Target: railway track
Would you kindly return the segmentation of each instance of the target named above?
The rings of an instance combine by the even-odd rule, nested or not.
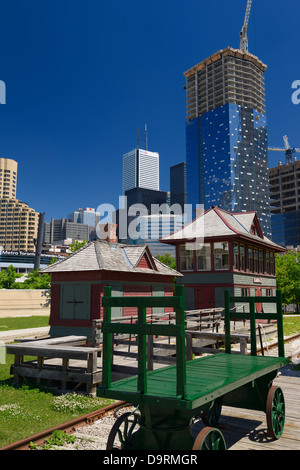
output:
[[[119,401],[115,403],[57,426],[8,445],[4,447],[0,448],[0,450],[30,450],[33,443],[37,447],[42,447],[45,442],[54,432],[59,430],[76,437],[76,442],[73,446],[59,447],[60,449],[64,449],[99,450],[105,450],[108,436],[111,429],[116,419],[116,415],[120,409],[132,406],[124,401]],[[276,349],[278,343],[276,342],[263,348],[264,352]],[[285,342],[290,343],[296,340],[300,339],[300,333],[286,339]],[[262,350],[258,349],[257,353],[261,354]],[[94,427],[97,426],[96,433]],[[292,359],[291,355],[288,356]]]

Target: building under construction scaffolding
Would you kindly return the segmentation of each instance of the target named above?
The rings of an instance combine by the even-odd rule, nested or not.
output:
[[[186,80],[186,161],[187,183],[187,202],[192,205],[203,204],[206,210],[214,205],[230,212],[256,211],[265,234],[271,237],[271,229],[268,182],[268,155],[264,76],[267,66],[255,56],[247,51],[228,47],[217,52],[188,70],[184,73]]]
[[[282,164],[280,161],[277,167],[270,168],[269,173],[271,208],[271,216],[273,237],[273,241],[287,247],[291,247],[300,250],[300,161],[294,157],[291,163]]]

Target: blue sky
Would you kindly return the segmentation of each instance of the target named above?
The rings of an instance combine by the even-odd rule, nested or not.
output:
[[[169,190],[169,166],[185,160],[185,114],[184,71],[220,49],[230,46],[235,48],[239,47],[239,34],[245,14],[246,0],[216,0],[209,2],[198,0],[140,0],[114,1],[90,0],[86,2],[75,0],[13,0],[2,3],[0,36],[1,46],[0,79],[6,83],[6,105],[0,105],[0,156],[19,161],[17,197],[38,211],[46,213],[46,219],[63,217],[79,207],[96,207],[103,203],[110,203],[117,207],[122,188],[122,155],[136,147],[139,126],[141,131],[141,147],[144,142],[144,124],[148,125],[148,149],[160,152],[160,185],[162,190]],[[300,80],[299,0],[254,0],[249,25],[249,50],[269,66],[266,75],[266,97],[269,145],[283,147],[283,135],[288,134],[292,146],[300,147],[300,134],[299,129],[300,105],[294,105],[291,100],[293,81]],[[276,165],[279,159],[284,160],[284,155],[273,151],[269,156],[270,166]]]

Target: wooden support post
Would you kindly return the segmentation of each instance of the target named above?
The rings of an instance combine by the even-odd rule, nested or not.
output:
[[[185,398],[186,394],[186,363],[185,330],[185,305],[184,286],[175,286],[175,295],[181,298],[180,304],[181,303],[180,307],[175,309],[176,317],[176,325],[181,326],[182,334],[176,338],[176,355],[177,377],[177,397],[183,399]]]
[[[251,353],[252,357],[257,355],[257,351],[256,332],[256,327],[255,308],[255,298],[251,297],[249,302],[250,306],[250,324],[251,344]]]
[[[279,357],[285,357],[284,354],[285,354],[284,349],[284,340],[283,323],[282,302],[282,294],[280,290],[276,290],[276,299],[277,317],[277,321],[278,341],[278,353]]]
[[[138,337],[138,390],[137,388],[138,393],[147,394],[147,360],[146,353],[147,349],[146,340],[146,334],[139,334]],[[146,307],[138,307],[138,321],[139,325],[146,325]]]
[[[187,361],[192,360],[193,355],[192,342],[192,334],[190,333],[186,333],[186,347]]]
[[[153,335],[149,335],[147,338],[147,370],[153,370],[154,366],[153,353]]]
[[[230,291],[226,289],[224,294],[225,296],[225,320],[224,324],[225,332],[225,352],[228,354],[232,353],[231,352],[231,339],[230,334],[231,336],[230,329]]]

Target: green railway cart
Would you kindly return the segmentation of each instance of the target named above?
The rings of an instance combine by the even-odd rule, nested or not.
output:
[[[278,440],[283,432],[285,416],[284,396],[281,389],[272,385],[280,367],[288,363],[289,359],[284,357],[281,293],[277,291],[276,297],[258,298],[257,302],[274,302],[277,307],[277,314],[259,314],[260,318],[277,319],[280,357],[257,356],[255,322],[256,317],[255,306],[256,299],[249,297],[230,297],[229,291],[225,291],[225,352],[186,361],[185,343],[184,290],[183,286],[177,286],[173,297],[111,297],[111,287],[106,287],[102,300],[103,310],[103,376],[99,394],[103,397],[120,400],[133,404],[136,409],[134,413],[125,413],[118,418],[111,430],[106,449],[171,451],[176,450],[226,450],[226,444],[223,436],[217,425],[221,412],[222,405],[265,411],[269,435]],[[127,334],[138,335],[138,375],[111,382],[111,343],[113,334]],[[250,302],[250,314],[243,314],[243,318],[251,319],[251,355],[231,354],[230,337],[230,302]],[[176,364],[147,372],[146,342],[149,335],[169,336],[176,337]],[[146,323],[146,311],[148,307],[173,307],[176,314],[175,325]],[[138,307],[138,320],[137,324],[121,323],[111,323],[111,307]],[[193,436],[192,425],[194,418],[201,416],[204,427],[197,436]],[[116,436],[120,440],[116,448]]]

